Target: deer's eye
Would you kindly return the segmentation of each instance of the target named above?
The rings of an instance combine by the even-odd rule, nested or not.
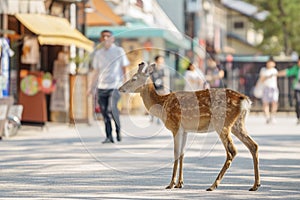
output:
[[[137,79],[137,77],[135,75],[133,78],[132,76],[132,81],[136,81]]]

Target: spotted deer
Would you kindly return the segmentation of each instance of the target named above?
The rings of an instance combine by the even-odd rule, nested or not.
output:
[[[141,63],[136,74],[119,88],[119,92],[132,93],[140,93],[146,108],[152,115],[156,116],[162,120],[166,128],[172,132],[174,141],[174,157],[173,172],[171,180],[166,189],[179,188],[183,188],[183,166],[184,150],[187,138],[187,132],[193,132],[204,133],[216,131],[225,148],[227,157],[225,162],[215,181],[206,191],[212,191],[216,189],[220,183],[226,171],[230,166],[237,153],[237,150],[233,143],[231,133],[237,137],[251,152],[253,159],[255,180],[253,187],[250,188],[250,191],[255,191],[260,187],[260,182],[258,152],[258,145],[248,134],[245,128],[245,119],[251,107],[251,102],[248,97],[236,91],[223,88],[214,88],[190,92],[184,91],[172,92],[165,95],[160,95],[156,92],[152,82],[150,76],[153,71],[154,63],[148,66],[144,63]],[[179,163],[179,176],[176,184],[176,177],[178,165]]]

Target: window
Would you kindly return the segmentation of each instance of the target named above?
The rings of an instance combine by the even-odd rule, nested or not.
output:
[[[236,29],[240,29],[244,28],[244,22],[234,22],[234,28]]]

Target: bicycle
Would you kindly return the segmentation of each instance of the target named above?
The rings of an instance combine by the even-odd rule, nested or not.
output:
[[[5,137],[11,137],[17,135],[18,131],[21,127],[21,118],[23,110],[23,106],[21,105],[13,105],[9,107],[9,110],[7,115],[6,120],[4,127],[4,133]]]

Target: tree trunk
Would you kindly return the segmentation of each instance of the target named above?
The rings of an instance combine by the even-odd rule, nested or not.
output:
[[[285,55],[289,55],[291,53],[290,46],[288,41],[289,37],[288,29],[286,20],[286,16],[287,16],[284,10],[284,8],[282,4],[282,0],[278,0],[277,3],[278,8],[280,13],[279,15],[279,19],[281,19],[283,35],[283,42],[284,50],[283,48]]]

